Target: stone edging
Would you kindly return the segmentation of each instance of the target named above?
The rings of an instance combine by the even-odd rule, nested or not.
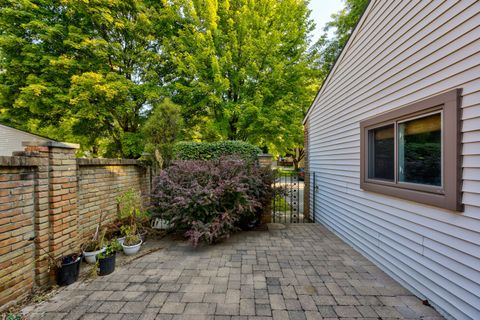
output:
[[[140,161],[133,159],[116,159],[96,158],[77,158],[77,164],[80,166],[117,166],[131,165],[144,166],[144,164]]]

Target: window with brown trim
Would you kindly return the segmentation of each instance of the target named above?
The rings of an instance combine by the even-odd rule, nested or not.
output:
[[[460,105],[461,89],[456,89],[425,100],[368,119],[360,123],[361,131],[361,189],[389,195],[426,204],[458,211],[463,211],[460,186],[461,182],[461,172]]]

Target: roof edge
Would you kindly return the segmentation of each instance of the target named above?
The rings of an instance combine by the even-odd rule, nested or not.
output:
[[[5,123],[0,123],[0,127],[1,126],[17,131],[25,133],[30,135],[33,136],[46,140],[53,141],[57,141],[45,136],[44,136],[34,133],[30,132],[25,130],[19,129],[10,125],[4,124]]]
[[[42,146],[54,148],[73,149],[79,149],[80,145],[79,144],[63,142],[53,141],[49,140],[51,141],[24,141],[22,142],[22,146]]]

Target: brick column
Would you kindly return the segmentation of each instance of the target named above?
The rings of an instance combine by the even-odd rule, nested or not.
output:
[[[77,224],[78,220],[77,199],[78,190],[77,179],[77,167],[75,153],[79,146],[75,144],[71,144],[56,142],[24,142],[26,156],[38,158],[35,188],[35,253],[36,257],[35,270],[36,284],[40,286],[46,285],[50,283],[49,271],[51,263],[48,256],[57,258],[63,255],[80,251],[77,239]]]
[[[49,261],[48,254],[50,253],[49,242],[49,150],[48,146],[30,145],[26,144],[25,152],[16,154],[29,157],[31,163],[36,165],[36,169],[34,181],[34,208],[35,212],[34,219],[35,247],[35,285],[42,286],[49,284]]]
[[[49,212],[50,230],[50,249],[54,256],[58,258],[63,255],[78,252],[79,248],[77,227],[78,217],[77,198],[78,194],[77,173],[77,165],[75,155],[78,145],[52,142],[49,145],[49,176],[50,180],[49,193],[49,198],[50,208]]]
[[[268,199],[267,203],[264,206],[263,211],[261,217],[261,222],[262,224],[271,223],[272,221],[272,199]],[[274,157],[270,154],[258,154],[258,163],[260,167],[266,167],[271,168],[272,164],[272,157]]]
[[[271,167],[272,165],[272,155],[270,154],[258,154],[258,161],[260,166],[263,167]]]

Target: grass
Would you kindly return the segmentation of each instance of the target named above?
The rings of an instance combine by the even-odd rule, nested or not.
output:
[[[295,175],[298,173],[294,170],[291,170],[277,169],[277,172],[278,174],[284,176]]]
[[[272,200],[272,207],[273,207],[279,211],[289,211],[291,210],[291,206],[286,200],[283,196],[277,194],[274,200]]]

